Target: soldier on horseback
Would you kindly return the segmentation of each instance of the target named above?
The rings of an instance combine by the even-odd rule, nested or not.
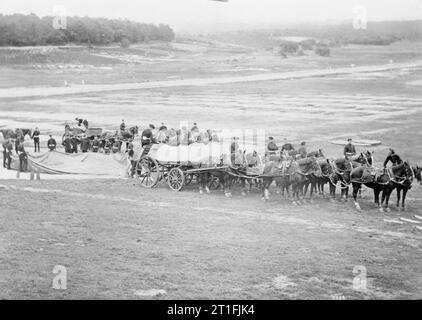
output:
[[[344,156],[347,158],[351,157],[356,155],[356,151],[355,146],[354,146],[351,138],[348,139],[348,143],[344,148]]]
[[[275,155],[277,150],[279,150],[278,146],[277,145],[274,141],[274,139],[273,137],[269,137],[269,141],[267,147],[267,154],[270,155]]]
[[[307,158],[308,152],[307,154],[306,146],[306,142],[304,141],[300,143],[302,144],[301,145],[298,151],[299,154],[301,158]]]

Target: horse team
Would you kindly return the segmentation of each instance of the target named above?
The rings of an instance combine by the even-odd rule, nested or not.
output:
[[[329,186],[330,201],[336,201],[336,191],[340,188],[341,201],[348,201],[350,188],[352,188],[353,199],[357,210],[361,210],[358,197],[363,185],[373,190],[375,203],[381,212],[390,211],[389,204],[390,196],[395,189],[397,193],[397,209],[405,209],[406,196],[415,179],[422,185],[421,173],[422,168],[418,166],[413,167],[406,161],[388,168],[378,169],[374,167],[373,152],[368,151],[360,153],[354,156],[331,159],[325,158],[321,150],[309,153],[307,157],[302,159],[283,153],[274,158],[266,157],[260,163],[252,161],[246,161],[242,164],[233,165],[227,170],[204,173],[199,177],[201,194],[204,187],[209,191],[206,186],[218,179],[220,186],[227,197],[231,197],[231,187],[235,184],[241,184],[242,196],[249,192],[254,184],[262,191],[262,200],[269,200],[269,188],[275,182],[278,192],[283,198],[287,196],[295,206],[304,201],[309,190],[309,199],[312,200],[315,193],[325,197],[325,184]],[[259,165],[260,174],[248,174],[249,170]],[[245,155],[245,159],[254,156],[250,154]]]

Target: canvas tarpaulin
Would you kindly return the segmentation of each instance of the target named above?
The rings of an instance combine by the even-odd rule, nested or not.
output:
[[[88,153],[68,154],[56,151],[52,151],[39,155],[28,155],[28,170],[48,174],[76,174],[99,175],[103,175],[119,177],[123,177],[126,175],[129,164],[126,154],[116,154]],[[14,155],[12,163],[12,168],[18,170],[19,168],[19,159]]]

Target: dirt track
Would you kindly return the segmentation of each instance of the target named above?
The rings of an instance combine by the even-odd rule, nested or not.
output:
[[[163,186],[150,191],[133,185],[133,180],[42,181],[1,181],[0,198],[4,209],[0,215],[1,237],[0,298],[119,298],[137,299],[135,291],[156,289],[167,291],[157,298],[184,298],[329,299],[334,295],[344,295],[345,299],[368,298],[422,298],[421,268],[422,264],[421,249],[422,232],[411,223],[393,224],[384,221],[401,217],[413,218],[415,214],[422,216],[420,208],[421,201],[409,200],[409,212],[394,212],[387,215],[380,214],[369,201],[369,190],[364,195],[363,214],[357,214],[352,204],[330,203],[325,199],[316,199],[314,203],[296,207],[274,194],[269,202],[262,202],[256,190],[245,199],[237,191],[232,199],[227,199],[220,193],[200,196],[193,186],[176,194]],[[68,274],[68,289],[64,291],[52,290],[53,269],[55,265],[66,265]],[[354,266],[366,266],[368,281],[368,290],[363,293],[352,289]],[[416,186],[409,196],[420,193],[422,187]]]
[[[390,71],[407,68],[421,68],[422,61],[407,63],[401,63],[373,66],[350,67],[323,69],[308,70],[277,73],[271,73],[232,77],[197,78],[178,80],[155,81],[140,83],[108,84],[110,85],[77,85],[70,87],[44,87],[26,88],[28,87],[0,89],[0,98],[24,98],[42,96],[52,96],[91,93],[113,91],[175,87],[192,86],[202,86],[218,84],[242,83],[246,82],[269,81],[295,79],[306,79],[314,77],[335,76],[341,75]]]

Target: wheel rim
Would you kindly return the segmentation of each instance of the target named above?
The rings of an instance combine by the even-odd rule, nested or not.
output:
[[[169,171],[167,178],[167,181],[170,188],[175,191],[179,191],[183,188],[185,181],[185,176],[182,170],[178,168],[174,168]]]
[[[158,182],[160,178],[160,172],[158,164],[153,158],[146,157],[139,160],[136,166],[136,174],[141,186],[148,188],[154,187]]]

